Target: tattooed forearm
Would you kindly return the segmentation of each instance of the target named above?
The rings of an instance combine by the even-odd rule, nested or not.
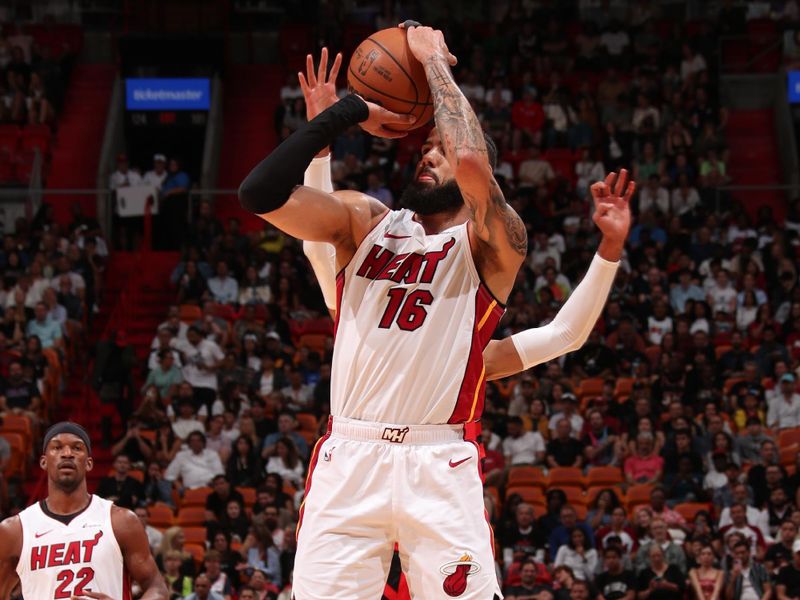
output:
[[[503,230],[510,246],[519,255],[526,257],[528,249],[527,231],[524,223],[521,218],[512,207],[508,205],[498,185],[494,183],[492,191],[492,202],[495,206],[497,216],[502,220]]]
[[[445,60],[440,57],[432,57],[424,64],[434,103],[434,114],[436,126],[445,148],[446,157],[456,167],[465,153],[473,153],[484,157],[488,155],[480,123],[469,102],[455,83],[449,66]]]

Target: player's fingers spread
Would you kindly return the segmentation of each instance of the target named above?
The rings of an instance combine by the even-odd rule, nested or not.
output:
[[[318,72],[317,77],[318,81],[325,83],[326,78],[326,74],[328,63],[328,52],[327,47],[323,47],[321,53],[320,62],[318,66]]]
[[[628,177],[628,173],[626,169],[622,169],[617,180],[614,190],[614,195],[621,196],[626,188],[626,185]]]
[[[609,189],[613,189],[613,183],[617,177],[617,173],[613,171],[609,173],[605,179],[605,183],[608,187]]]
[[[630,202],[631,198],[635,191],[636,187],[636,185],[634,181],[630,181],[632,182],[629,182],[627,190],[625,194],[624,199],[626,202]]]
[[[342,54],[340,51],[336,56],[327,81],[335,83],[338,77],[338,73],[343,59]]]
[[[312,87],[316,85],[316,78],[314,70],[314,64],[312,55],[308,53],[306,61],[306,75],[308,83]]]
[[[457,57],[451,53],[448,53],[448,58],[450,66],[454,66],[457,65],[458,61]]]
[[[305,77],[302,72],[298,72],[298,79],[301,90],[302,91],[304,95],[307,95],[310,91]]]

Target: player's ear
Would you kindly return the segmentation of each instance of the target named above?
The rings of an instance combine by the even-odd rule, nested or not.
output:
[[[40,458],[39,464],[41,469],[44,470],[46,470],[46,458],[43,454]]]
[[[86,471],[88,472],[92,470],[93,468],[93,459],[92,457],[88,457],[86,463]]]

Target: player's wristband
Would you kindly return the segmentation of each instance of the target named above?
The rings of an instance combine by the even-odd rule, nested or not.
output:
[[[304,125],[282,143],[250,172],[240,186],[238,195],[242,207],[251,212],[261,214],[276,210],[285,204],[293,190],[302,180],[305,169],[316,155],[350,127],[366,120],[369,115],[369,109],[365,101],[356,95],[350,94]]]

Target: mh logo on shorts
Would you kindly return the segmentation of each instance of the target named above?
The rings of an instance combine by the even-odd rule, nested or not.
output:
[[[381,439],[395,443],[403,443],[404,439],[406,435],[409,431],[409,427],[401,428],[388,428],[384,428]]]
[[[472,556],[465,552],[459,560],[447,563],[440,568],[441,573],[446,576],[443,582],[443,590],[448,596],[457,597],[463,594],[466,590],[468,576],[477,573],[481,570],[481,566],[476,562],[472,560]]]

